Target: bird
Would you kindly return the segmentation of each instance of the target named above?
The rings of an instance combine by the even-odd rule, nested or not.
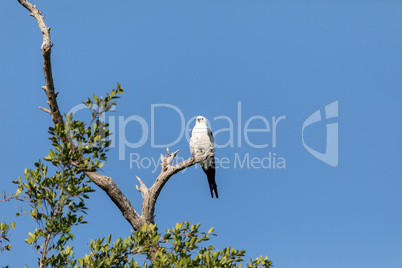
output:
[[[206,119],[202,116],[197,116],[195,125],[191,132],[190,141],[190,151],[193,157],[199,154],[203,154],[209,151],[215,152],[214,142],[214,138],[211,130],[208,128]],[[211,196],[214,199],[214,192],[217,199],[218,197],[218,192],[216,183],[215,178],[215,157],[213,156],[199,163],[206,175],[208,180]]]

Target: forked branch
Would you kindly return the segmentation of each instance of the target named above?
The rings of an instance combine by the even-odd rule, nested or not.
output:
[[[180,171],[185,169],[208,158],[213,156],[215,154],[211,151],[207,152],[202,155],[198,155],[182,162],[172,166],[173,161],[178,152],[176,151],[170,155],[169,148],[167,148],[167,156],[161,155],[161,160],[162,166],[161,171],[159,175],[151,187],[148,189],[142,181],[137,176],[137,178],[140,183],[140,187],[136,186],[137,190],[141,193],[143,198],[142,211],[142,217],[145,222],[150,223],[154,223],[154,215],[156,203],[158,197],[164,186],[172,176]]]

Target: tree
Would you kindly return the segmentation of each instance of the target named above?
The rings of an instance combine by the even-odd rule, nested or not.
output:
[[[50,29],[46,24],[41,12],[33,5],[25,0],[17,0],[37,21],[43,37],[42,49],[45,84],[42,88],[47,96],[49,108],[38,107],[51,116],[53,124],[49,129],[52,148],[44,159],[50,166],[39,161],[35,163],[35,169],[25,169],[23,178],[13,181],[18,187],[15,195],[6,196],[5,201],[15,198],[30,205],[30,211],[22,211],[16,215],[28,213],[37,224],[37,228],[25,240],[38,255],[38,267],[60,266],[89,267],[139,267],[139,263],[132,257],[143,254],[147,259],[142,265],[146,267],[230,267],[242,264],[244,252],[229,247],[222,250],[216,250],[211,246],[201,248],[200,243],[209,240],[209,235],[213,234],[213,227],[207,233],[199,231],[200,224],[192,225],[187,222],[178,224],[163,235],[158,232],[154,218],[156,201],[165,184],[176,173],[213,156],[213,152],[198,155],[175,165],[171,165],[178,152],[171,153],[167,147],[167,155],[161,155],[162,169],[150,189],[137,176],[140,186],[136,187],[143,197],[141,213],[137,212],[110,176],[104,175],[98,172],[107,159],[107,152],[111,142],[107,123],[101,120],[102,116],[117,104],[117,100],[123,92],[123,88],[119,85],[104,97],[93,96],[83,103],[91,110],[91,117],[88,123],[74,119],[72,114],[63,116],[59,109],[52,74]],[[93,190],[92,183],[104,191],[116,205],[134,230],[131,236],[123,240],[119,238],[112,245],[110,235],[106,238],[100,238],[90,243],[90,253],[82,258],[76,258],[69,243],[75,237],[70,228],[85,223],[84,216],[86,210],[85,201]],[[11,230],[15,227],[15,223],[7,224],[3,222],[0,226],[0,241],[7,244],[0,249],[10,250],[11,245],[7,243]],[[271,263],[267,257],[250,260],[249,267],[259,266],[270,267]]]

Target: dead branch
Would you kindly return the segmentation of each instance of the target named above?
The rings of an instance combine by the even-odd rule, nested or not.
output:
[[[50,108],[53,122],[56,123],[63,123],[63,119],[58,107],[56,99],[55,89],[53,81],[51,61],[51,48],[52,46],[50,36],[50,27],[47,26],[44,20],[44,16],[42,16],[40,11],[32,4],[25,0],[17,0],[21,5],[25,7],[36,20],[38,24],[42,34],[43,40],[41,47],[43,58],[43,66],[46,85],[42,87],[46,94],[48,98],[48,104]]]
[[[150,223],[154,223],[154,213],[157,199],[164,186],[172,176],[180,171],[185,169],[208,158],[213,156],[215,154],[211,151],[206,153],[202,155],[198,155],[173,166],[171,165],[178,151],[171,154],[170,155],[169,148],[167,148],[167,155],[165,156],[161,155],[161,159],[162,165],[161,172],[151,187],[148,189],[142,181],[137,177],[140,183],[140,187],[136,186],[137,190],[141,192],[143,198],[142,209],[142,213],[141,217],[145,222]]]
[[[50,114],[51,116],[51,111],[48,109],[43,107],[39,107],[39,109],[45,112]]]

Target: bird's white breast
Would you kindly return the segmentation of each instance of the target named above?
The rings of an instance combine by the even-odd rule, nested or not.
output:
[[[197,152],[203,153],[209,150],[214,150],[214,145],[211,141],[209,135],[208,137],[208,132],[207,128],[199,128],[195,127],[192,132],[192,135],[190,141],[190,149],[192,154],[194,154],[199,153]]]

